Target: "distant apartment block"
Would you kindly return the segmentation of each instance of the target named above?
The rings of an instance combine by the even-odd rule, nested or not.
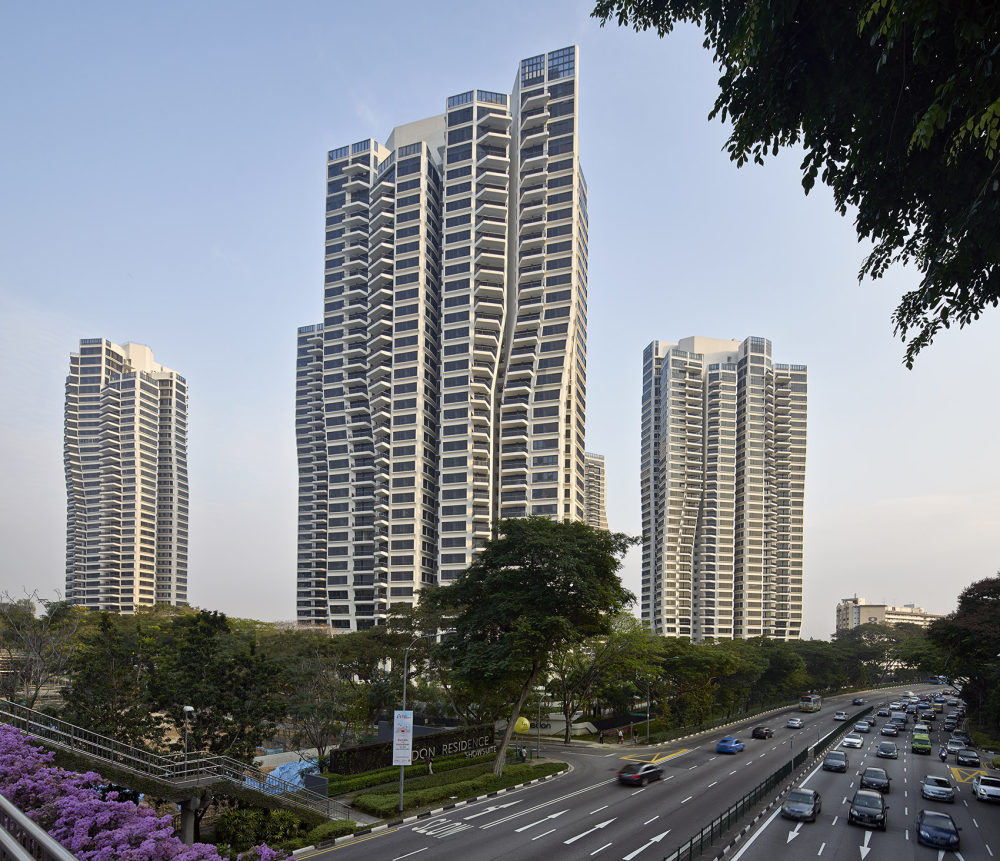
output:
[[[585,479],[586,521],[588,525],[596,528],[608,530],[608,523],[606,513],[606,471],[605,456],[586,451],[585,456]]]
[[[80,340],[79,352],[71,355],[65,395],[64,463],[67,491],[66,599],[90,609],[129,613],[141,606],[163,603],[179,605],[187,603],[188,527],[187,424],[188,396],[186,380],[176,372],[154,362],[150,348],[133,342],[120,346],[102,338]]]
[[[368,137],[327,153],[324,309],[322,323],[299,328],[296,386],[296,435],[299,474],[297,616],[301,623],[353,631],[381,623],[392,604],[413,604],[424,587],[449,583],[467,568],[490,535],[493,519],[534,515],[573,520],[586,519],[585,430],[588,229],[586,184],[579,164],[577,48],[570,47],[522,60],[511,93],[471,89],[446,98],[442,114],[395,127],[384,144]]]
[[[868,604],[865,598],[856,596],[843,599],[836,606],[836,631],[849,630],[863,624],[873,623],[886,625],[911,624],[926,628],[935,620],[943,617],[942,615],[929,613],[914,604],[904,604],[899,606],[880,604]]]
[[[807,367],[773,362],[770,341],[754,336],[741,341],[692,337],[673,343],[654,341],[644,350],[641,440],[641,497],[643,526],[642,619],[655,633],[700,641],[766,636],[782,640],[800,637],[803,593],[803,516],[806,449]]]

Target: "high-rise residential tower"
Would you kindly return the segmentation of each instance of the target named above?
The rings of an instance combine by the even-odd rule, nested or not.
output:
[[[586,523],[592,527],[607,530],[608,526],[606,511],[606,471],[605,456],[587,451],[585,457],[585,471]]]
[[[771,342],[757,337],[731,341],[694,337],[675,343],[653,342],[644,350],[641,446],[641,490],[643,533],[642,618],[655,633],[701,640],[765,636],[781,639],[798,638],[802,621],[803,519],[806,442],[807,366],[772,363]]]
[[[571,47],[522,60],[511,93],[474,89],[446,98],[445,113],[394,128],[383,146],[370,137],[327,153],[326,252],[323,323],[298,329],[296,428],[299,471],[298,620],[354,631],[378,624],[393,603],[413,604],[422,587],[448,583],[469,565],[498,517],[540,516],[585,519],[585,412],[588,225],[586,185],[579,164],[577,121],[577,48]]]
[[[72,354],[66,385],[64,459],[68,501],[66,566],[66,599],[90,609],[124,612],[155,603],[186,604],[188,550],[187,383],[178,373],[155,363],[149,347],[131,343],[119,346],[101,338],[80,340],[79,352]]]

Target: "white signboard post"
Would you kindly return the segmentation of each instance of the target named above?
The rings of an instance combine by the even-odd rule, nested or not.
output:
[[[409,710],[395,710],[394,715],[393,754],[392,765],[406,766],[412,764],[413,722],[413,712]]]

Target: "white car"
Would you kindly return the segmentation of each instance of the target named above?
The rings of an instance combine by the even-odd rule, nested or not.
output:
[[[788,728],[803,728],[803,722],[801,718],[796,717],[792,717],[787,721],[786,726]]]
[[[848,717],[847,713],[843,711],[837,711],[832,718],[836,721],[847,721]]]
[[[978,800],[983,801],[1000,801],[1000,779],[991,776],[981,775],[975,776],[972,782],[973,793]]]
[[[928,724],[922,722],[914,723],[913,732],[914,734],[919,733],[929,734],[931,730]]]
[[[860,734],[854,733],[849,733],[842,741],[841,746],[847,748],[862,748],[864,740]]]

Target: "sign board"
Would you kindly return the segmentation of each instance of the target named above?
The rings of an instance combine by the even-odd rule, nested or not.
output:
[[[413,712],[409,710],[395,710],[394,715],[393,752],[392,765],[410,765],[412,761],[413,731]]]

